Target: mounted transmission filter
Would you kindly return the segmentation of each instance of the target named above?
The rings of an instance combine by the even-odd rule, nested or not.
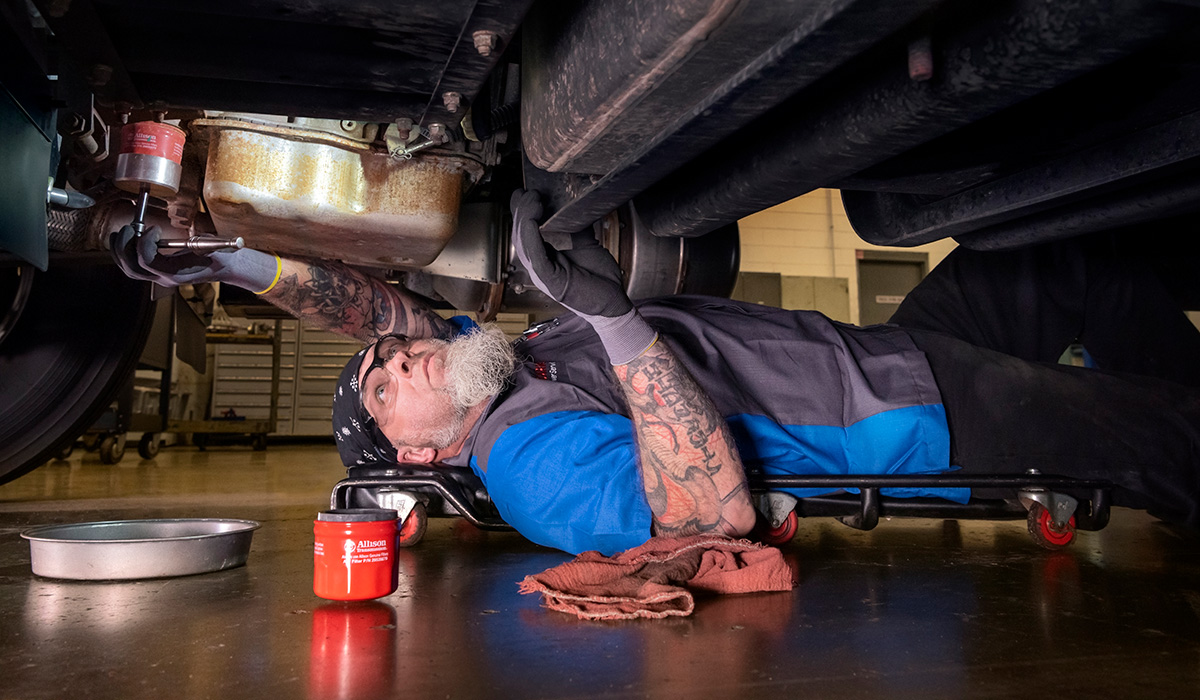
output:
[[[408,159],[394,157],[367,144],[334,134],[288,126],[227,119],[203,119],[192,122],[193,134],[207,135],[209,146],[203,194],[216,229],[225,237],[243,237],[249,247],[295,255],[340,259],[347,263],[378,267],[419,268],[435,260],[457,229],[459,208],[464,190],[483,175],[482,165],[471,158],[425,152]]]
[[[165,123],[150,121],[127,123],[121,130],[121,146],[117,159],[113,180],[116,187],[137,194],[145,187],[155,197],[166,198],[178,192],[182,169],[181,165],[185,142],[185,133],[178,127]]]

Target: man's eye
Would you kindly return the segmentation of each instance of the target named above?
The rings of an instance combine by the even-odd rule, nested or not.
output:
[[[382,403],[383,402],[385,386],[381,383],[375,390],[375,395],[377,400]]]

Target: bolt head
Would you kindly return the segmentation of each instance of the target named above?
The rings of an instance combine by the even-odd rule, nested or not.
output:
[[[498,35],[494,32],[483,30],[474,32],[472,36],[475,48],[479,54],[484,57],[490,57],[492,53],[498,45]]]
[[[461,94],[453,91],[449,91],[442,94],[445,108],[450,112],[454,113],[458,111],[461,105]]]
[[[413,123],[412,119],[405,117],[395,118],[395,123],[398,136],[401,140],[407,141],[410,138],[413,127]]]

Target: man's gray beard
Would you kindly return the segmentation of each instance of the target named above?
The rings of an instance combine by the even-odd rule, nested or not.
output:
[[[497,325],[487,324],[450,342],[446,358],[446,375],[452,400],[457,408],[464,412],[501,391],[515,371],[514,352],[511,343]]]
[[[500,392],[515,371],[514,351],[510,342],[496,324],[486,324],[478,329],[449,341],[445,369],[447,386],[442,390],[451,401],[455,416],[451,422],[423,437],[422,441],[413,444],[424,444],[435,449],[443,449],[457,442],[464,428],[466,414],[469,409]]]

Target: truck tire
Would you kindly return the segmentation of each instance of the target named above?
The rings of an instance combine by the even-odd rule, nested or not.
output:
[[[48,461],[79,437],[106,409],[135,368],[154,318],[149,283],[129,279],[112,264],[52,262],[47,272],[35,272],[32,285],[23,295],[17,295],[12,280],[18,268],[0,268],[0,309],[17,310],[16,319],[0,338],[0,483],[7,482]],[[22,268],[20,274],[28,274],[29,268]]]

